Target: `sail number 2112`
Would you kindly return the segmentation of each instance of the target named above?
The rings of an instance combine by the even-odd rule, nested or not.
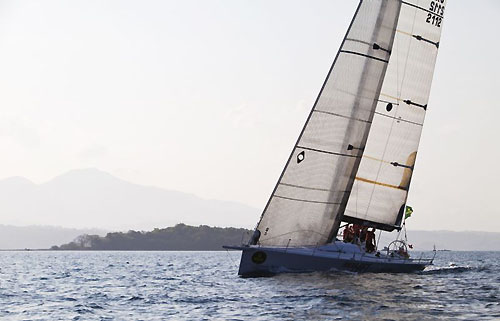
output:
[[[437,0],[435,1],[431,1],[429,9],[430,12],[427,15],[427,17],[426,22],[431,24],[437,27],[441,27],[442,19],[443,14],[444,16],[444,11],[445,7],[444,4],[445,0]]]

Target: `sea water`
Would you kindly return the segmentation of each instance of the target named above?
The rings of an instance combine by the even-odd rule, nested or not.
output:
[[[500,319],[500,252],[438,252],[433,266],[423,272],[410,274],[385,274],[336,272],[297,274],[286,274],[265,278],[241,278],[236,275],[240,252],[57,252],[45,251],[10,252],[0,252],[0,320],[350,320],[429,320],[442,319],[461,320]]]

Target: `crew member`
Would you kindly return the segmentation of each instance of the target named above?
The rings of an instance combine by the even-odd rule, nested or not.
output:
[[[353,224],[353,243],[357,244],[361,244],[359,242],[360,238],[361,228],[362,228],[361,226],[357,224]]]
[[[375,228],[370,229],[372,230],[367,230],[366,235],[366,251],[370,253],[375,251],[376,246],[375,237]]]
[[[351,225],[347,225],[344,229],[343,234],[343,240],[345,243],[349,243],[353,241],[354,236],[354,232]]]
[[[362,243],[366,241],[366,236],[368,231],[368,227],[364,226],[361,228],[360,235],[360,242]]]

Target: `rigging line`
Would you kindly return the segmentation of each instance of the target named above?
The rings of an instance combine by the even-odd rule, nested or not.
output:
[[[358,198],[359,194],[359,184],[355,184],[356,186],[355,203],[355,211],[357,217],[358,215],[358,202],[359,196]],[[365,155],[363,152],[363,156]]]
[[[353,97],[357,97],[361,99],[379,101],[377,102],[391,103],[394,105],[399,105],[399,103],[394,103],[392,102],[379,99],[373,99],[373,97],[369,97],[357,95],[350,92],[346,90],[342,90],[341,88],[336,88],[337,91],[341,93],[343,93],[349,95]],[[398,100],[396,97],[388,95],[381,93],[379,93],[379,96],[384,96],[391,99],[398,101]],[[369,93],[375,94],[375,93],[371,91],[366,91]]]
[[[318,234],[324,238],[326,238],[325,234],[314,230],[296,230],[294,231],[293,231],[277,235],[267,238],[261,238],[261,241],[265,241],[272,240],[278,238],[295,233],[300,232],[305,232]]]
[[[226,253],[230,260],[232,265],[235,265],[233,266],[238,267],[238,265],[232,258],[229,253],[229,251],[230,250],[226,249]]]
[[[375,114],[381,116],[393,119],[395,120],[404,122],[412,124],[419,126],[423,126],[423,124],[407,120],[406,120],[402,118],[396,118],[398,117],[388,115],[383,113],[377,112],[375,112]]]
[[[376,100],[379,102],[385,103],[390,104],[388,103],[395,105],[399,105],[399,103],[394,103],[389,101],[378,99]]]
[[[317,149],[305,147],[298,145],[295,147],[297,148],[323,153],[340,156],[351,157],[355,158],[359,158],[362,156],[346,154],[333,152]]]
[[[278,184],[285,186],[298,188],[310,190],[323,191],[327,192],[331,192],[331,190],[329,189],[325,189],[319,188],[309,187],[298,185],[291,184],[285,183],[281,183],[281,182]],[[339,191],[339,193],[345,193],[348,191]]]
[[[397,235],[396,240],[399,240],[399,238],[401,234],[401,230],[399,230]]]
[[[351,54],[361,56],[368,58],[369,58],[386,63],[390,62],[389,61],[376,57],[361,53],[357,52],[344,50],[340,50],[341,53]]]
[[[378,251],[378,248],[380,240],[381,234],[381,230],[379,230],[379,235],[377,240],[376,247],[375,251]]]
[[[402,101],[401,98],[401,93],[404,82],[406,78],[406,74],[408,65],[409,56],[410,54],[411,42],[408,43],[406,58],[405,59],[403,73],[403,77],[401,81],[401,87],[398,93],[398,98],[397,96],[398,101]],[[411,34],[413,34],[414,33],[416,20],[417,13],[415,12],[412,26],[411,30]],[[397,112],[399,108],[396,108],[396,115],[397,113]],[[392,131],[392,125],[391,127],[391,133]],[[385,149],[384,151],[384,156],[385,154]],[[387,144],[386,147],[387,149]]]
[[[336,88],[337,91],[351,96],[359,98],[360,100],[379,101],[386,102],[382,100],[374,99],[373,97],[369,97],[360,95],[354,94],[346,90],[342,90],[341,88]],[[368,91],[367,89],[367,92],[375,95],[376,94],[372,91]],[[390,98],[397,99],[390,96],[384,95]],[[380,92],[379,96],[382,95]],[[395,104],[400,104],[398,103],[392,103]],[[388,101],[387,103],[389,103]]]
[[[396,54],[396,60],[397,58],[396,65],[396,95],[400,97],[401,95],[401,88],[403,84],[399,82],[400,77],[399,72],[400,67],[399,62],[400,59],[399,54]],[[399,53],[400,42],[399,40],[397,44],[398,48],[397,47]],[[399,101],[396,96],[395,98],[399,106]],[[398,31],[397,27],[396,26],[396,31]]]
[[[301,199],[286,197],[274,194],[276,195],[273,196],[278,198],[295,201],[302,202],[312,203],[323,204],[336,205],[340,205],[340,203],[330,202],[318,201]]]
[[[348,119],[356,120],[362,122],[369,123],[373,123],[370,121],[361,119],[347,116],[338,114],[336,113],[320,110],[317,110],[317,109],[312,112],[316,112],[331,115],[340,117]]]
[[[419,9],[424,11],[435,15],[441,18],[443,18],[443,16],[429,10],[419,6],[405,1],[401,1],[403,4]]]

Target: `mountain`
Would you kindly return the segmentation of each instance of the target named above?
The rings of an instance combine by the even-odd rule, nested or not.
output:
[[[50,225],[77,228],[97,227],[112,230],[144,229],[148,230],[158,227],[170,226],[180,222],[197,225],[204,224],[219,226],[237,226],[252,227],[259,216],[259,210],[236,202],[203,199],[192,194],[162,189],[157,187],[139,185],[128,182],[96,169],[82,169],[70,171],[43,184],[35,184],[24,178],[12,177],[0,181],[0,203],[1,223],[12,225]]]
[[[107,231],[96,229],[74,229],[50,226],[16,226],[0,225],[0,250],[15,249],[46,249],[55,244],[61,244],[71,242],[80,235],[86,234],[95,235],[105,235]]]
[[[251,229],[259,217],[259,210],[236,202],[203,199],[195,195],[148,186],[133,184],[96,169],[83,169],[70,171],[43,184],[36,184],[22,177],[13,177],[0,180],[0,223],[13,226],[0,225],[0,249],[18,248],[44,248],[69,242],[83,234],[94,234],[103,235],[105,231],[92,229],[92,227],[115,231],[140,230],[150,230],[172,226],[181,222],[192,225],[206,225],[223,227],[238,226]],[[434,243],[438,249],[463,250],[500,250],[500,233],[435,231],[409,231],[407,236],[416,249],[432,249]],[[382,240],[388,241],[391,236],[382,236]],[[72,229],[65,229],[52,226],[63,226]]]

